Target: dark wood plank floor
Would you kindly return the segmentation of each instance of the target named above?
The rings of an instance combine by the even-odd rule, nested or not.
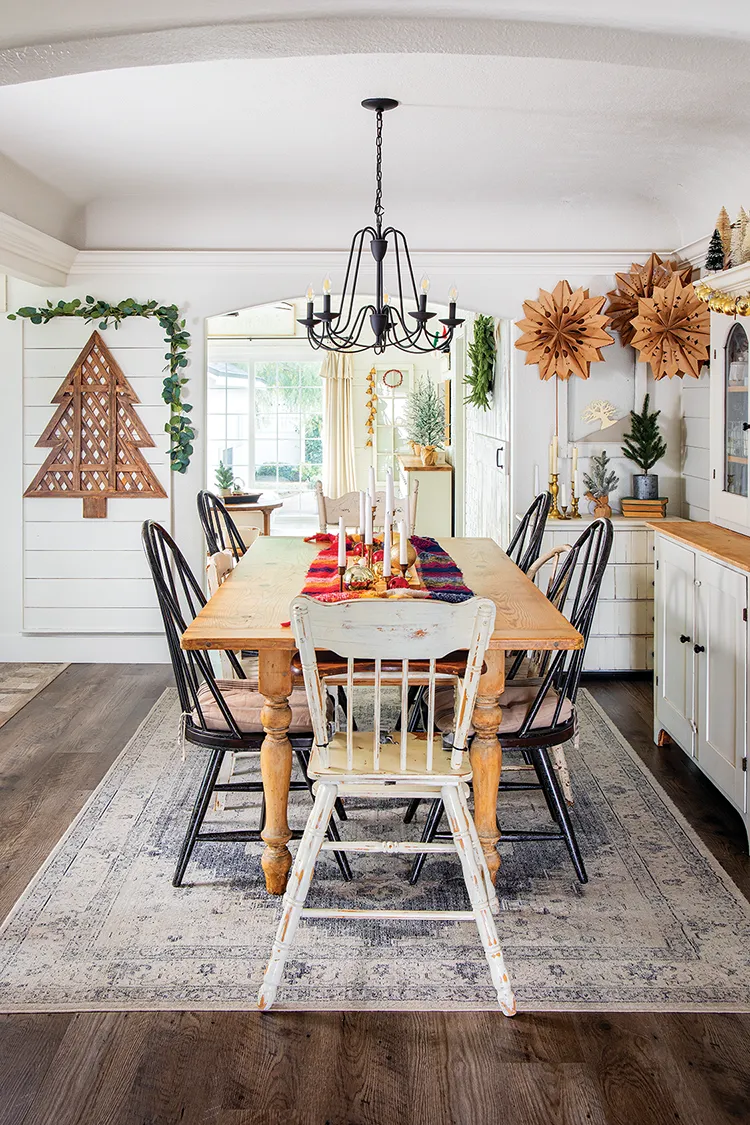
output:
[[[572,1014],[521,1015],[510,1021],[499,1014],[277,1013],[133,1013],[0,1015],[0,1125],[239,1125],[307,1122],[334,1125],[408,1122],[531,1125],[719,1125],[750,1120],[750,1017],[734,1015]],[[6,912],[170,679],[167,668],[73,666],[0,731],[0,913]],[[651,740],[651,691],[648,683],[609,681],[587,685],[738,884],[750,893],[750,865],[739,818],[676,748],[657,750]]]

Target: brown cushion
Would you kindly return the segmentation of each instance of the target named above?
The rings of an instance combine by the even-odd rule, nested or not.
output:
[[[503,713],[498,734],[509,736],[513,735],[519,730],[538,691],[538,684],[526,685],[517,685],[509,684],[498,700]],[[435,719],[437,728],[444,733],[451,732],[454,722],[454,689],[447,685],[436,689],[435,710]],[[552,722],[558,698],[553,689],[549,690],[531,726],[532,730],[549,727]],[[568,699],[563,702],[557,724],[564,723],[570,719],[573,709]],[[470,733],[475,733],[472,726]]]
[[[260,716],[265,700],[253,682],[233,679],[217,679],[216,684],[241,731],[247,733],[261,733],[263,729]],[[203,683],[198,692],[198,699],[207,727],[212,730],[227,731],[229,727],[208,685]],[[312,726],[305,691],[302,687],[293,689],[289,702],[292,710],[292,718],[289,730],[294,733],[311,732]]]

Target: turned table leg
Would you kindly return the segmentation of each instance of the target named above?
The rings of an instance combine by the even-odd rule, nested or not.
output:
[[[265,700],[261,715],[265,736],[261,749],[260,761],[266,808],[266,823],[261,835],[266,845],[261,861],[269,894],[284,894],[292,859],[287,845],[291,837],[287,816],[287,808],[292,766],[292,747],[287,736],[291,720],[291,709],[288,701],[292,691],[291,672],[292,650],[260,649],[259,654],[259,689]]]
[[[485,655],[486,672],[480,678],[478,694],[473,716],[473,725],[476,733],[471,745],[470,756],[473,774],[474,819],[493,883],[500,865],[497,843],[500,836],[497,823],[497,804],[502,765],[502,753],[497,734],[501,719],[501,711],[497,701],[503,690],[505,673],[505,651],[488,649]]]

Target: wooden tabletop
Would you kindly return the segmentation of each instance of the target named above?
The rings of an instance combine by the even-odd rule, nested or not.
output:
[[[295,648],[291,629],[282,627],[281,622],[289,619],[289,604],[301,591],[308,568],[320,548],[296,538],[260,537],[253,543],[229,577],[183,634],[181,644],[184,649],[242,649]],[[497,607],[496,625],[489,647],[500,649],[576,649],[582,647],[582,638],[493,540],[482,538],[442,538],[441,545],[462,570],[465,583],[478,595],[490,597]]]
[[[228,512],[237,511],[254,511],[269,512],[283,506],[283,500],[270,500],[266,502],[259,501],[255,502],[233,503],[228,504],[224,501]]]
[[[697,549],[708,555],[750,573],[750,537],[709,522],[667,520],[650,522],[648,526],[678,542]]]

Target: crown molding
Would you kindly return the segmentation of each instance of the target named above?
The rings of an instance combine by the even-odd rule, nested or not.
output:
[[[303,281],[309,269],[344,269],[348,258],[348,250],[316,250],[121,250],[83,250],[78,252],[69,272],[70,280],[93,276],[204,273],[276,272],[289,268],[300,270]],[[438,272],[444,270],[481,275],[510,276],[518,274],[612,274],[617,270],[628,269],[633,261],[647,258],[651,250],[559,251],[415,251],[411,253],[422,269]],[[669,256],[671,251],[661,250],[662,256]]]
[[[707,273],[700,279],[713,289],[731,296],[738,296],[746,294],[750,289],[750,262],[746,262],[737,266],[729,268],[723,271],[714,273]]]
[[[674,251],[672,256],[676,259],[689,262],[693,267],[693,269],[701,270],[707,254],[710,237],[708,235],[698,239],[679,248]]]
[[[0,212],[0,269],[14,277],[42,285],[62,286],[67,283],[68,276],[79,252],[77,249],[5,213]]]

